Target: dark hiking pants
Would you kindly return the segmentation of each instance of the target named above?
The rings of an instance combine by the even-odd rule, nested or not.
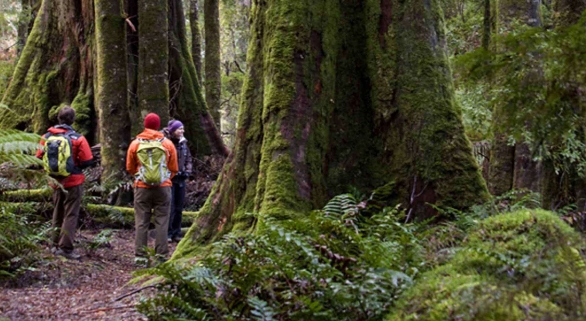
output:
[[[151,219],[154,215],[155,231],[156,231],[155,246],[156,254],[164,257],[168,257],[169,251],[167,241],[167,236],[171,198],[171,187],[158,187],[156,188],[135,188],[135,198],[134,202],[135,220],[136,233],[135,244],[135,255],[139,257],[145,257],[147,253],[145,250],[148,244],[148,231]]]
[[[54,229],[52,239],[53,245],[61,249],[66,252],[71,252],[74,248],[74,239],[77,226],[83,193],[83,189],[82,185],[71,187],[63,190],[59,188],[54,190],[53,195],[54,210],[52,220],[52,226]]]
[[[172,191],[172,198],[170,216],[169,223],[168,238],[179,237],[181,236],[181,231],[182,215],[184,204],[186,188],[186,184],[185,183],[186,179],[181,177],[174,177],[172,181],[173,182]]]

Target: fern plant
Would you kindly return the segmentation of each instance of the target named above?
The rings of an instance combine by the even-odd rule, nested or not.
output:
[[[41,138],[39,135],[15,130],[0,130],[0,176],[4,179],[6,183],[20,180],[28,183],[33,182],[40,182],[44,183],[48,177],[45,173],[34,169],[42,167],[42,161],[34,156],[39,147],[39,143]],[[4,186],[8,187],[12,184],[5,184]]]
[[[336,196],[320,211],[314,211],[305,216],[288,221],[280,221],[263,218],[267,225],[261,232],[246,235],[228,234],[222,240],[211,245],[194,265],[181,265],[177,263],[166,263],[147,271],[161,278],[158,295],[142,303],[138,309],[152,319],[159,320],[190,319],[272,320],[376,320],[381,318],[399,294],[411,285],[413,279],[422,267],[422,248],[415,234],[419,227],[411,224],[407,225],[399,223],[400,212],[396,209],[388,209],[369,217],[363,217],[360,211],[361,205],[349,194]]]
[[[4,203],[0,203],[0,228],[3,232],[0,236],[0,276],[13,276],[32,264],[38,258],[39,244],[45,240],[49,229],[47,223],[43,223],[35,217],[33,210],[24,206],[15,207]],[[30,168],[43,166],[41,160],[37,159],[34,155],[39,146],[40,136],[15,130],[0,130],[0,175],[1,181],[0,192],[5,188],[14,188],[18,187],[17,181],[21,180],[27,182],[43,182],[49,177],[42,172]]]

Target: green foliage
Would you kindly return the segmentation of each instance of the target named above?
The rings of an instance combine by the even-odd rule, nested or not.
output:
[[[142,303],[139,309],[151,319],[158,320],[190,319],[267,320],[380,320],[399,294],[410,285],[422,265],[421,246],[415,235],[419,226],[399,223],[400,213],[392,209],[386,209],[380,213],[365,217],[360,214],[360,206],[351,195],[340,195],[335,198],[323,209],[289,221],[280,221],[263,218],[265,225],[257,234],[238,235],[234,233],[228,234],[220,241],[210,245],[193,265],[176,262],[165,263],[149,271],[164,280],[158,285],[160,292],[156,297]]]
[[[513,142],[522,140],[532,145],[533,152],[535,159],[544,158],[552,161],[557,173],[563,172],[586,177],[586,150],[583,125],[585,121],[584,95],[582,88],[586,82],[586,50],[583,45],[586,41],[586,15],[579,22],[572,26],[547,29],[522,26],[516,27],[506,34],[495,38],[497,50],[490,52],[480,49],[459,57],[454,63],[461,77],[479,83],[490,83],[491,87],[486,92],[491,109],[499,110],[499,120],[494,130],[506,130],[511,136]]]
[[[584,318],[586,299],[583,292],[586,279],[586,265],[581,253],[585,246],[581,237],[553,213],[540,210],[522,210],[494,216],[480,222],[473,229],[452,259],[447,263],[423,275],[415,287],[406,292],[387,320],[576,320]]]
[[[39,258],[40,243],[48,240],[47,236],[50,229],[50,223],[43,223],[46,221],[33,215],[34,209],[24,206],[7,206],[3,202],[0,206],[0,238],[0,279],[7,277],[12,277],[25,270],[31,268],[32,264]]]

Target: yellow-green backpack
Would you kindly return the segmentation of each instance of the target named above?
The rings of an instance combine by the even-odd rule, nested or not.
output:
[[[162,138],[157,140],[152,140],[138,139],[139,143],[136,154],[141,166],[140,167],[136,175],[136,179],[150,186],[158,186],[170,178],[171,174],[167,167],[167,152],[162,143],[165,138]]]
[[[50,176],[57,177],[66,177],[72,174],[81,172],[76,167],[74,163],[73,157],[72,136],[79,135],[72,130],[68,130],[67,132],[58,134],[48,133],[45,136],[45,142],[42,161],[45,170]]]

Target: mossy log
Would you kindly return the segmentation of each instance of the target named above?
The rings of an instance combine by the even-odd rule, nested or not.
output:
[[[482,221],[469,235],[466,241],[449,262],[421,276],[416,285],[402,296],[386,320],[442,320],[480,321],[547,320],[581,320],[585,314],[586,300],[581,290],[586,280],[586,262],[583,257],[584,243],[580,235],[553,213],[541,210],[523,210],[517,212],[499,215]]]
[[[244,83],[235,146],[198,219],[175,253],[175,257],[188,256],[201,245],[229,231],[263,227],[263,220],[256,222],[248,212],[286,219],[324,205],[328,198],[353,186],[366,193],[393,180],[400,195],[398,201],[417,218],[436,214],[426,203],[463,208],[488,199],[487,189],[472,154],[471,144],[465,136],[459,112],[455,105],[451,73],[446,54],[442,12],[438,1],[373,0],[362,2],[327,0],[306,0],[298,1],[270,0],[253,2],[251,10],[251,36],[247,60],[248,73]]]
[[[84,216],[94,223],[108,227],[134,227],[134,209],[129,207],[114,206],[103,204],[82,204],[82,211]],[[36,196],[25,200],[22,195],[7,197],[3,197],[0,206],[4,206],[27,213],[36,213],[40,212],[51,213],[54,207],[52,203],[46,201],[46,199],[40,198],[40,194],[36,194]],[[189,226],[193,223],[198,215],[198,212],[184,211],[183,213],[182,226]],[[29,196],[35,195],[31,193]],[[17,197],[12,199],[10,197]],[[48,218],[50,220],[50,213]]]

